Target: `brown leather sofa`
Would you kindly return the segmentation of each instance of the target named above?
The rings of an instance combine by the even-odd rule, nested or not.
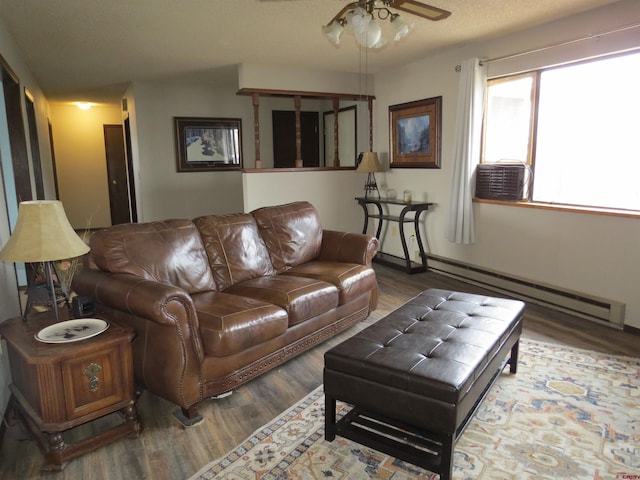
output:
[[[85,267],[74,276],[73,289],[80,295],[94,297],[98,313],[115,322],[132,326],[137,331],[133,344],[134,369],[138,385],[182,407],[175,415],[187,425],[201,421],[196,405],[203,399],[228,392],[364,319],[377,305],[377,280],[370,263],[378,248],[377,239],[366,235],[323,230],[316,209],[307,201],[261,208],[247,214],[213,215],[198,218],[118,225],[96,232],[90,239],[91,250],[85,260]]]

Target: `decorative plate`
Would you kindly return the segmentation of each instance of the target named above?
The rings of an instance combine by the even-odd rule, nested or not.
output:
[[[60,322],[46,327],[38,332],[35,336],[36,340],[47,343],[66,343],[78,341],[93,337],[99,334],[107,329],[109,325],[106,321],[99,319],[87,318],[77,319]]]

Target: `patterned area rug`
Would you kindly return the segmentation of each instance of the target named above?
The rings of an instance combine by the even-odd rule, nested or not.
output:
[[[545,479],[590,479],[597,480],[640,479],[640,359],[607,355],[521,339],[521,354],[517,375],[502,374],[456,445],[454,479],[538,480]],[[201,469],[192,479],[256,480],[301,479],[438,479],[436,475],[339,437],[331,443],[324,441],[324,396],[320,387],[304,399],[254,434],[230,453]],[[343,416],[350,407],[339,402],[339,410]]]

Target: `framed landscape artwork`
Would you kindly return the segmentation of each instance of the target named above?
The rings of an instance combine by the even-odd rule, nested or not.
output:
[[[228,170],[240,170],[242,166],[242,152],[241,119],[237,118],[208,118],[174,117],[177,154],[177,172],[194,172]]]
[[[442,105],[442,96],[395,105],[389,106],[390,146],[390,168],[440,168],[441,113]]]

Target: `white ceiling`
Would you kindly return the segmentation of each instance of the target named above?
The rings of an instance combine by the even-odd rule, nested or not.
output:
[[[240,62],[318,68],[337,71],[358,72],[360,57],[354,39],[344,32],[340,47],[333,46],[321,33],[321,26],[329,22],[349,0],[0,0],[0,16],[19,48],[32,73],[50,101],[66,101],[77,100],[118,102],[128,83],[135,80],[171,79],[180,76],[190,76],[213,81],[220,76],[228,78]],[[380,51],[370,51],[367,60],[370,72],[419,59],[436,50],[508,33],[608,4],[615,0],[425,0],[430,4],[451,11],[452,15],[445,20],[434,22],[406,14],[405,18],[415,24],[413,32],[398,44],[390,43]]]

